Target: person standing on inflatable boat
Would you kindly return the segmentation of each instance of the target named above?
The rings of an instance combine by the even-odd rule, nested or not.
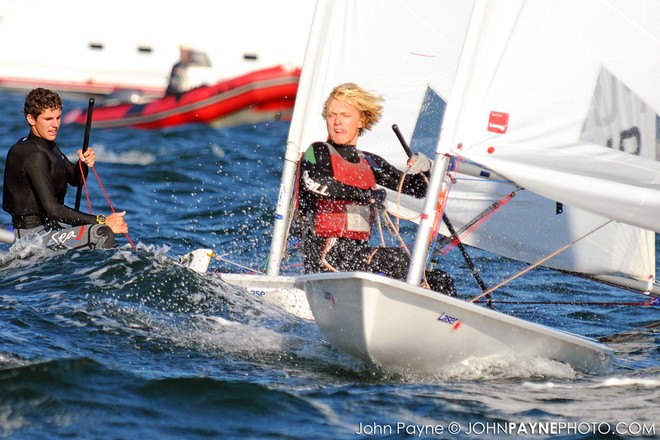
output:
[[[334,88],[324,104],[322,114],[326,122],[328,137],[327,142],[315,142],[307,150],[301,160],[300,185],[300,210],[299,225],[302,238],[305,273],[312,273],[334,271],[364,271],[382,274],[393,278],[405,280],[410,262],[408,253],[402,248],[386,247],[372,247],[369,243],[377,209],[385,209],[386,190],[377,188],[377,184],[397,191],[402,180],[405,176],[401,192],[419,198],[424,197],[427,187],[431,161],[420,152],[409,159],[406,173],[397,169],[380,156],[356,149],[358,137],[371,128],[379,121],[383,110],[381,98],[373,95],[353,83],[345,83]],[[453,280],[446,272],[435,270],[425,273],[431,289],[455,296]]]
[[[8,152],[5,166],[3,196],[3,209],[11,214],[17,240],[33,233],[42,237],[44,245],[54,248],[82,249],[87,248],[109,248],[115,245],[114,234],[128,233],[128,227],[124,219],[125,212],[113,213],[107,216],[87,214],[64,205],[67,184],[75,186],[81,181],[81,166],[72,164],[56,145],[55,140],[60,126],[63,105],[60,96],[51,90],[37,88],[30,91],[26,97],[23,110],[30,132],[27,137],[20,139]],[[76,152],[81,162],[92,168],[95,162],[95,151],[89,147],[83,155],[82,149]]]

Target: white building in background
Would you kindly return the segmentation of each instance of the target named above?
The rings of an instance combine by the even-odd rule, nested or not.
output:
[[[208,81],[231,77],[258,69],[282,64],[301,67],[315,4],[315,0],[176,0],[114,0],[110,2],[90,0],[67,0],[55,3],[45,0],[0,0],[0,89],[21,90],[39,86],[51,88],[63,93],[73,92],[91,95],[106,95],[120,89],[136,90],[146,94],[160,95],[166,87],[171,67],[179,59],[179,46],[184,43],[207,54],[213,67]]]

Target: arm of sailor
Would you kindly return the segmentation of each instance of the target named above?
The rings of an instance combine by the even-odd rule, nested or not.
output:
[[[402,193],[418,198],[424,197],[428,184],[429,172],[425,171],[415,174],[407,174],[398,169],[381,157],[375,154],[365,152],[377,166],[372,166],[377,184],[378,184],[394,191],[399,191],[400,186]],[[401,186],[401,179],[406,175],[402,187]]]

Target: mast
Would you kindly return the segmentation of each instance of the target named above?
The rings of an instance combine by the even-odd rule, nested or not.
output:
[[[449,165],[449,155],[436,152],[435,158],[432,169],[423,210],[416,237],[407,278],[407,282],[414,285],[419,285],[426,265],[426,260],[428,252],[429,239],[435,220],[435,216],[443,214],[437,212],[437,206],[445,176]]]
[[[297,170],[297,165],[301,152],[301,145],[305,129],[308,107],[315,104],[314,98],[314,78],[315,64],[319,58],[318,51],[320,39],[326,35],[327,29],[323,24],[331,6],[331,2],[327,0],[319,0],[316,5],[306,50],[303,70],[300,79],[285,153],[285,157],[274,221],[272,238],[268,261],[267,275],[272,276],[279,275],[287,231],[291,203]]]
[[[267,270],[267,274],[271,276],[275,276],[279,275],[282,256],[287,231],[288,221],[290,214],[290,202],[292,198],[296,175],[298,155],[297,148],[289,141],[287,144],[278,200],[276,208],[274,225]]]

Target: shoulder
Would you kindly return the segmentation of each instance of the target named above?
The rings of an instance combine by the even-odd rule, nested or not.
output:
[[[315,164],[318,160],[320,158],[327,156],[329,153],[328,145],[324,142],[313,142],[308,148],[305,152],[303,156],[303,160],[310,163]]]
[[[369,152],[363,151],[362,153],[364,156],[368,161],[377,163],[380,166],[390,165],[385,159],[378,155]]]
[[[29,136],[25,136],[16,141],[16,142],[12,147],[12,148],[16,147],[20,145],[25,145],[27,144],[36,145],[36,143],[35,139]]]
[[[35,153],[44,153],[43,148],[41,148],[38,142],[33,139],[25,137],[18,140],[8,151],[8,155],[17,155],[26,156],[31,155]]]

